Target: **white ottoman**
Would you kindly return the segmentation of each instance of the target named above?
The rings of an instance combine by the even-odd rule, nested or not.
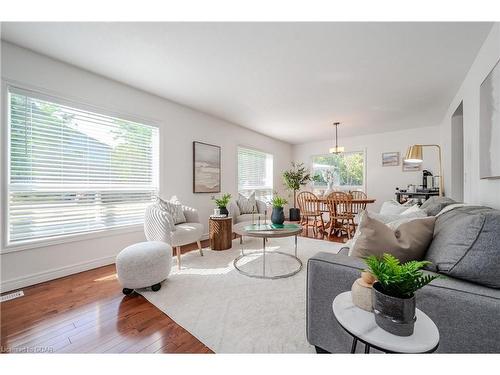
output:
[[[122,250],[116,257],[116,266],[118,278],[123,287],[123,293],[127,295],[140,288],[151,287],[153,291],[158,291],[161,287],[161,282],[167,278],[171,270],[172,256],[172,250],[171,246],[163,242],[157,241],[151,241],[149,242],[142,242],[131,245]]]

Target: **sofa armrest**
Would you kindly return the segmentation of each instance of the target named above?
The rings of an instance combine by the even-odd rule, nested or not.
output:
[[[144,223],[144,230],[147,241],[160,241],[165,242],[169,244],[171,243],[171,233],[176,230],[173,218],[170,213],[162,209],[156,204],[152,204],[146,208],[145,212]]]
[[[186,218],[186,222],[191,223],[198,223],[200,222],[199,217],[198,210],[194,208],[187,206],[183,205],[182,207],[184,215]]]
[[[307,264],[306,309],[306,332],[309,343],[333,353],[349,353],[352,339],[335,320],[332,309],[333,299],[340,293],[351,290],[353,282],[360,277],[360,273],[364,266],[363,261],[358,258],[321,252],[309,259]]]

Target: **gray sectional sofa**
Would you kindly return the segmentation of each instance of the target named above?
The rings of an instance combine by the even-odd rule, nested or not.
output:
[[[446,353],[500,353],[500,211],[482,207],[465,206],[451,210],[438,216],[435,226],[433,240],[426,254],[426,258],[434,263],[427,272],[438,273],[446,276],[436,280],[416,293],[417,307],[431,317],[438,327],[440,334],[440,342],[437,352]],[[332,312],[332,301],[338,294],[349,290],[365,265],[361,259],[347,256],[345,251],[341,251],[341,255],[322,252],[309,259],[307,267],[307,315],[306,320],[308,341],[317,348],[318,352],[346,353],[350,351],[352,339],[337,323]]]

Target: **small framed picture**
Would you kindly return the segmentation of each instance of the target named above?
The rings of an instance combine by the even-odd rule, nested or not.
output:
[[[400,153],[398,152],[385,152],[387,153],[382,153],[382,165],[383,167],[394,166],[398,166],[399,164]]]
[[[421,169],[421,163],[410,163],[403,160],[402,166],[403,172],[411,172],[420,171]]]

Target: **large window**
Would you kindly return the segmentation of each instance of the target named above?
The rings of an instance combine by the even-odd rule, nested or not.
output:
[[[254,190],[256,194],[256,198],[266,201],[271,199],[273,192],[273,155],[247,148],[242,147],[238,147],[238,190],[242,195],[249,196]]]
[[[313,175],[317,177],[314,186],[320,188],[327,187],[329,183],[334,187],[345,189],[364,189],[364,152],[361,151],[357,152],[347,152],[336,154],[332,154],[313,156],[312,165]]]
[[[158,158],[159,152],[157,128],[63,105],[50,98],[10,87],[8,96],[9,104],[9,157],[7,233],[9,244],[17,244],[51,238],[57,236],[89,232],[143,223],[144,208],[154,197],[158,188]]]

